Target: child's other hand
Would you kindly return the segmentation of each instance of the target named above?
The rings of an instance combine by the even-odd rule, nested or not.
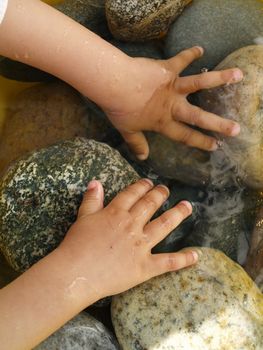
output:
[[[184,201],[152,221],[149,220],[170,194],[167,188],[160,185],[153,188],[153,184],[148,180],[142,179],[128,187],[114,198],[108,206],[103,209],[103,188],[99,181],[92,181],[89,185],[80,208],[76,223],[72,226],[59,248],[68,261],[72,261],[72,267],[76,272],[76,281],[87,281],[86,288],[96,291],[98,298],[116,294],[124,291],[155,276],[189,266],[197,261],[197,253],[188,249],[177,253],[161,254],[151,254],[151,249],[183,221],[192,211],[190,203]]]
[[[189,103],[187,99],[188,95],[202,89],[207,89],[230,83],[235,83],[241,81],[243,77],[242,72],[238,69],[230,69],[222,71],[215,71],[187,77],[180,77],[179,74],[191,63],[203,55],[203,49],[199,47],[193,47],[170,59],[161,61],[141,58],[132,59],[131,78],[123,90],[124,94],[117,107],[110,111],[106,110],[108,117],[119,131],[138,158],[142,160],[148,158],[149,148],[142,131],[147,130],[158,132],[172,139],[183,143],[187,145],[209,151],[215,150],[218,146],[215,138],[206,135],[192,128],[194,125],[207,130],[221,133],[227,136],[236,136],[241,129],[237,123],[207,112]]]

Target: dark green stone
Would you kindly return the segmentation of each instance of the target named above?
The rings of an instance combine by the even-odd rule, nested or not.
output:
[[[105,205],[109,202],[117,193],[128,185],[136,181],[139,177],[129,164],[121,157],[119,153],[105,144],[82,138],[76,138],[38,151],[15,163],[7,171],[0,184],[0,248],[11,266],[18,271],[24,271],[55,248],[63,239],[71,224],[75,221],[78,208],[89,181],[97,179],[101,181],[105,190]]]

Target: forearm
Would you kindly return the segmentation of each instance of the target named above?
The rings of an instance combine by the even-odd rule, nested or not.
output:
[[[31,349],[46,338],[56,330],[86,307],[93,303],[101,297],[96,290],[92,289],[92,280],[81,277],[78,270],[70,260],[66,258],[58,248],[6,287],[0,290],[0,329],[1,349],[16,350]]]
[[[48,5],[38,0],[29,0],[21,2],[20,0],[10,0],[4,20],[0,26],[0,53],[5,56],[31,65],[48,72],[62,79],[103,107],[110,109],[119,103],[120,93],[124,87],[127,94],[132,93],[135,86],[128,84],[133,74],[133,65],[130,58],[119,50],[90,31]]]

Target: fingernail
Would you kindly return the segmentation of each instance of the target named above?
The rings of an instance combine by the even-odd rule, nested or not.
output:
[[[137,158],[140,160],[146,160],[148,156],[146,155],[148,154],[137,154]]]
[[[150,186],[153,187],[154,186],[153,182],[149,179],[147,178],[142,179],[147,182],[147,184],[148,182]]]
[[[204,48],[200,46],[195,46],[198,50],[199,48],[199,50],[202,56],[204,53]]]
[[[181,201],[180,203],[187,207],[187,208],[191,213],[192,211],[192,206],[190,202],[186,201]]]
[[[239,134],[240,132],[240,125],[238,123],[234,123],[234,124],[231,130],[231,136],[235,136]]]
[[[216,139],[212,144],[210,150],[213,151],[217,150],[218,148],[218,142]]]
[[[157,187],[165,189],[165,190],[167,194],[168,197],[170,193],[169,189],[164,185],[160,184],[159,184]]]
[[[199,256],[197,252],[195,251],[191,251],[193,259],[193,261],[195,264],[198,260]]]
[[[90,181],[87,187],[87,189],[88,191],[93,190],[97,187],[97,181],[95,180],[91,180],[93,181]]]
[[[243,72],[241,70],[237,69],[235,71],[234,69],[233,76],[233,82],[238,82],[242,80],[243,78]]]

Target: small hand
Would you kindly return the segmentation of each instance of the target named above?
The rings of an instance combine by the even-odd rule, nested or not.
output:
[[[78,272],[78,276],[84,276],[87,280],[89,286],[98,291],[98,298],[122,292],[157,275],[183,268],[197,262],[197,253],[191,250],[187,250],[176,253],[162,254],[151,254],[151,249],[193,212],[190,203],[184,201],[150,222],[151,217],[167,198],[169,194],[168,188],[160,185],[154,188],[150,180],[142,179],[117,195],[107,207],[103,208],[103,187],[98,181],[92,181],[89,185],[80,208],[77,220],[66,236],[59,249],[63,249],[63,256],[70,256],[70,260]]]
[[[208,130],[221,133],[227,136],[236,136],[240,130],[239,124],[231,120],[224,119],[190,104],[187,99],[188,95],[202,89],[207,89],[230,83],[236,83],[242,80],[243,76],[242,72],[238,69],[208,72],[193,76],[183,77],[178,76],[189,64],[203,55],[203,49],[199,47],[194,47],[180,53],[171,59],[161,61],[141,58],[132,59],[136,67],[131,74],[131,81],[126,84],[130,86],[134,85],[132,92],[123,96],[117,109],[106,112],[109,118],[122,135],[137,157],[142,160],[148,158],[149,148],[146,139],[142,132],[148,130],[160,133],[175,141],[181,142],[187,145],[209,151],[216,150],[217,142],[215,138],[206,135],[192,128],[193,125]]]

